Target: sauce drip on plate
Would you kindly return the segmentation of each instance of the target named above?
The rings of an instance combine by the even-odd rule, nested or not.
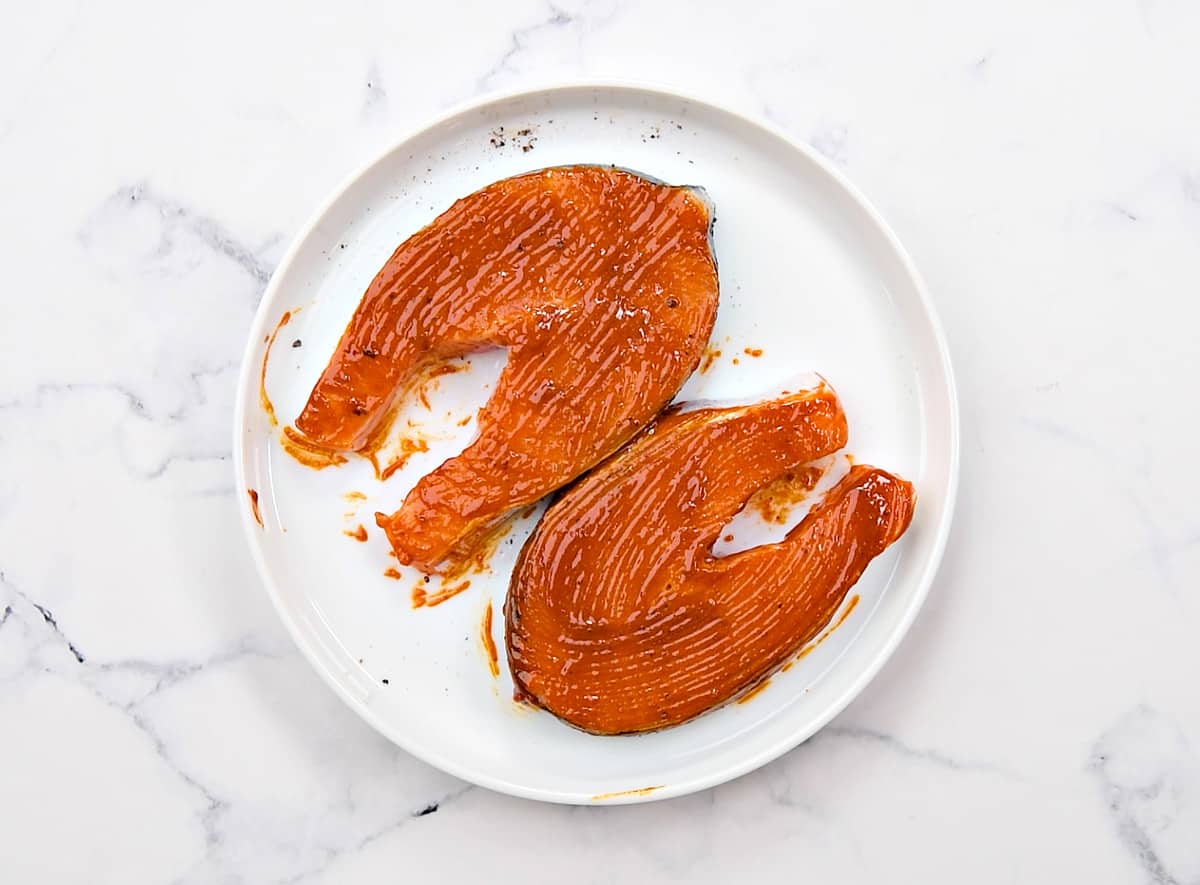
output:
[[[484,615],[481,624],[481,638],[491,675],[495,678],[499,676],[498,651],[492,634],[493,620],[493,603],[489,600],[486,606]]]
[[[261,513],[259,503],[259,493],[254,488],[247,488],[247,494],[249,499],[253,517],[260,527],[264,527],[264,522]]]
[[[267,417],[271,427],[276,427],[278,423],[275,410],[266,388],[266,377],[268,364],[273,346],[282,328],[289,323],[294,313],[299,312],[299,308],[293,310],[285,311],[278,320],[274,329],[264,340],[265,347],[260,369],[260,382],[259,387],[260,405]]]

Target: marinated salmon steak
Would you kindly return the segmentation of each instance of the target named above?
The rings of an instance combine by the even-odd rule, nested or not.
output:
[[[667,186],[620,169],[579,166],[547,169],[500,181],[464,198],[400,246],[371,283],[295,425],[310,443],[332,450],[369,452],[381,437],[407,382],[432,363],[485,348],[506,347],[508,360],[491,398],[478,415],[478,437],[466,450],[421,479],[393,515],[376,514],[400,561],[430,572],[511,512],[562,486],[614,452],[653,419],[697,366],[714,321],[718,298],[717,272],[709,237],[712,219],[708,203],[694,189]]]
[[[755,491],[805,463],[835,451],[846,442],[847,423],[834,392],[826,387],[746,407],[700,410],[663,417],[623,451],[574,485],[549,509],[519,558],[505,607],[509,666],[519,693],[571,724],[598,735],[642,732],[682,723],[755,687],[819,633],[872,559],[906,531],[916,500],[910,484],[880,469],[855,465],[783,540],[719,558],[710,552],[722,529]]]

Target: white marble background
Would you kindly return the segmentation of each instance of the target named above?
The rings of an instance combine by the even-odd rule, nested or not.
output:
[[[1200,488],[1195,467],[1200,410],[1200,6],[1188,0],[1081,2],[599,2],[90,4],[49,0],[5,5],[0,36],[0,588],[0,879],[6,882],[542,882],[1200,882]],[[701,795],[639,807],[579,810],[518,801],[459,783],[394,749],[339,703],[294,650],[256,581],[236,517],[229,444],[234,375],[254,307],[286,243],[312,209],[352,169],[425,117],[488,90],[584,75],[656,79],[768,117],[839,164],[889,218],[928,277],[956,358],[964,418],[963,492],[947,558],[921,619],[885,671],[829,729],[766,769]]]

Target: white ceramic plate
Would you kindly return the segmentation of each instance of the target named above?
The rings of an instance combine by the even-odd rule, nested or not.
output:
[[[503,97],[453,112],[406,139],[352,178],[300,233],[270,282],[253,326],[241,376],[234,422],[238,488],[257,490],[263,526],[258,525],[243,494],[245,530],[262,578],[284,622],[313,665],[350,707],[399,746],[448,772],[490,788],[537,799],[574,803],[646,801],[706,788],[758,767],[806,739],[846,706],[883,664],[911,623],[931,583],[948,531],[957,477],[957,410],[948,354],[931,304],[908,257],[875,211],[824,161],[767,126],[694,99],[631,85],[565,86]],[[268,337],[285,310],[293,311],[267,362],[266,387],[282,424],[296,417],[368,283],[397,245],[458,199],[495,180],[537,168],[576,163],[616,164],[674,184],[702,184],[716,205],[715,243],[722,295],[712,345],[723,352],[707,373],[694,375],[679,398],[753,399],[777,391],[800,372],[819,371],[841,395],[851,428],[849,453],[914,480],[919,496],[915,520],[903,539],[871,565],[855,589],[861,601],[830,637],[745,704],[733,704],[681,726],[650,735],[603,738],[576,731],[543,712],[515,704],[504,658],[502,606],[514,557],[538,516],[524,520],[496,552],[490,574],[472,576],[470,589],[435,608],[412,608],[413,571],[396,580],[382,574],[393,562],[372,513],[394,510],[417,479],[470,442],[474,424],[457,425],[484,402],[504,362],[501,353],[473,356],[470,370],[441,378],[424,404],[410,402],[398,421],[419,424],[431,447],[382,484],[362,458],[317,473],[286,456],[259,401],[259,376]],[[496,614],[493,634],[500,649],[500,676],[491,676],[481,637],[481,620],[489,600]],[[364,544],[344,534],[361,523],[369,533]],[[363,492],[366,501],[346,501],[347,492]]]

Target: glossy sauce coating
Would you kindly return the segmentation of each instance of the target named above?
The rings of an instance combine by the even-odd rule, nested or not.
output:
[[[751,406],[702,410],[665,416],[629,447],[571,488],[547,513],[517,562],[506,607],[508,657],[515,684],[530,700],[581,729],[604,735],[645,731],[681,723],[734,698],[768,677],[827,624],[870,560],[901,535],[910,522],[915,499],[911,485],[883,471],[863,466],[854,467],[783,540],[717,559],[710,551],[722,528],[758,488],[812,460],[836,451],[846,442],[846,420],[832,390],[825,388]]]
[[[410,378],[432,363],[491,346],[508,348],[508,361],[491,399],[479,414],[477,441],[422,479],[394,515],[377,515],[401,562],[431,572],[465,538],[516,508],[532,503],[607,457],[653,419],[696,367],[715,318],[718,279],[709,241],[711,217],[707,204],[692,189],[666,186],[625,171],[591,166],[548,169],[500,181],[460,201],[400,246],[373,280],[295,425],[312,445],[335,451],[371,451]]]
[[[848,619],[856,607],[860,599],[858,593],[850,596],[837,619],[833,621],[813,640],[807,643],[800,649],[792,660],[786,663],[782,669],[788,669],[794,663],[803,659],[814,651]]]

